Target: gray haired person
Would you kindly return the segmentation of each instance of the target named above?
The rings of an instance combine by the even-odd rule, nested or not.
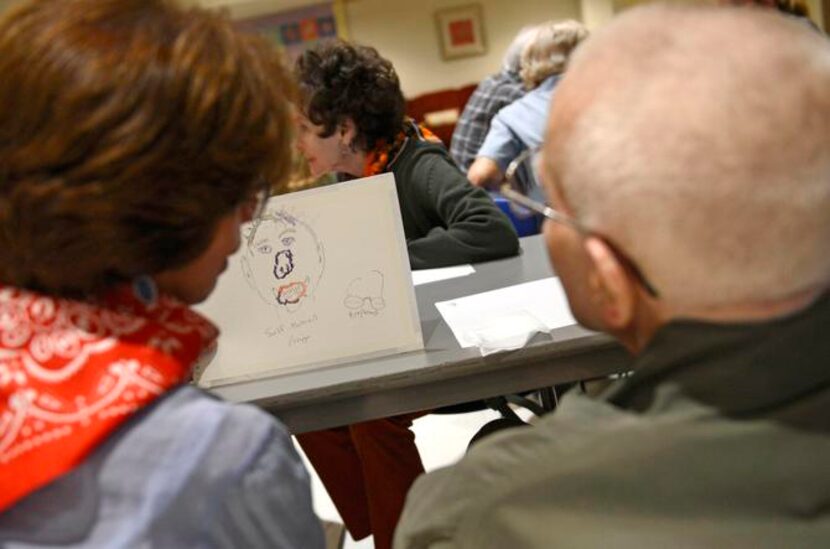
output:
[[[488,132],[491,120],[499,110],[520,98],[526,93],[520,75],[520,60],[522,51],[534,33],[535,26],[527,26],[522,28],[513,40],[505,53],[501,71],[488,77],[479,84],[466,104],[454,131],[451,142],[450,153],[455,162],[466,172],[474,160]]]

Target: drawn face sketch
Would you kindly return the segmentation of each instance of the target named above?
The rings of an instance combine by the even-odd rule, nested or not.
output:
[[[346,291],[346,296],[344,300],[344,304],[349,311],[374,314],[385,308],[385,301],[383,292],[384,288],[384,279],[382,273],[376,270],[372,270],[361,277],[352,280],[349,284]]]
[[[243,258],[243,271],[250,284],[265,302],[282,310],[293,312],[301,308],[304,302],[313,296],[324,270],[324,257],[322,245],[309,225],[284,211],[267,211],[258,219],[253,222],[246,237],[246,247]]]

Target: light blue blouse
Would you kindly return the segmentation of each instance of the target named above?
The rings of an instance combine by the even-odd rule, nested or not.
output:
[[[543,142],[549,107],[555,87],[561,75],[555,75],[548,78],[521,98],[500,110],[491,123],[490,129],[479,151],[477,156],[491,158],[498,164],[502,172],[506,170],[509,163],[527,148],[538,148]]]
[[[9,549],[57,546],[69,548],[214,547],[324,548],[321,526],[312,510],[309,477],[284,427],[263,411],[251,406],[227,403],[188,385],[175,389],[129,421],[79,467],[31,495],[0,516],[0,545]]]

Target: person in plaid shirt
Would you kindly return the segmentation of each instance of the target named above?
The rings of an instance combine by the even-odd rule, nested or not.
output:
[[[526,26],[518,33],[509,47],[504,57],[502,70],[498,73],[490,76],[481,82],[469,99],[452,135],[450,154],[462,170],[466,173],[476,156],[489,130],[491,120],[499,110],[525,95],[526,91],[519,74],[521,52],[533,34],[534,26]]]

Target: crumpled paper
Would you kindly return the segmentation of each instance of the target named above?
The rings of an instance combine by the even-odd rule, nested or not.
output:
[[[547,333],[548,329],[543,322],[530,312],[526,310],[518,310],[512,312],[487,319],[466,332],[466,336],[475,343],[482,356],[486,356],[498,352],[518,349],[526,345],[529,340],[537,333]]]

